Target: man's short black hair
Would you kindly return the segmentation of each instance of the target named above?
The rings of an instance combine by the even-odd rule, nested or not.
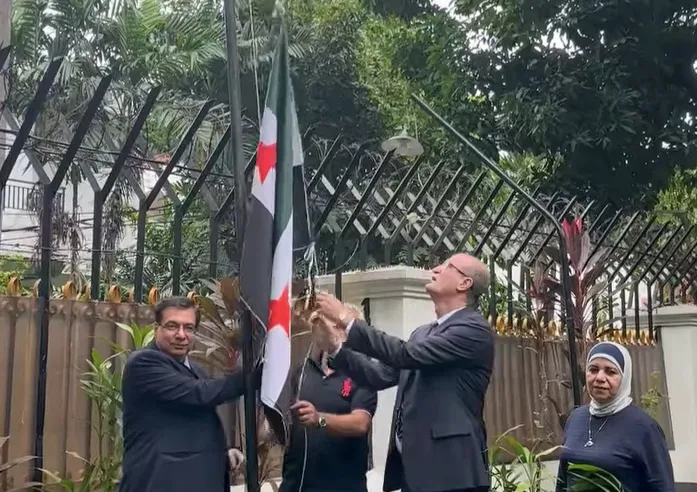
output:
[[[157,303],[155,307],[155,320],[157,324],[161,324],[164,310],[169,308],[182,309],[180,310],[194,309],[196,313],[196,326],[198,326],[200,319],[200,314],[196,306],[189,298],[180,296],[166,298]]]

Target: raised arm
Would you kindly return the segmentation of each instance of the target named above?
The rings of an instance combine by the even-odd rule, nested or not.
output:
[[[339,350],[338,353],[329,359],[329,363],[331,367],[341,370],[347,374],[360,385],[378,391],[389,388],[398,384],[400,371],[374,360],[362,354],[353,351],[345,347]]]
[[[451,322],[442,330],[424,337],[412,338],[406,341],[373,328],[362,321],[356,320],[351,324],[345,346],[382,362],[393,369],[416,369],[430,366],[467,365],[488,367],[493,359],[493,333],[483,319],[479,321],[474,315]]]
[[[219,378],[213,379],[209,378],[197,379],[186,375],[177,370],[167,358],[168,356],[155,350],[144,349],[137,352],[129,359],[124,371],[123,384],[124,388],[132,387],[137,395],[147,398],[152,398],[162,401],[202,407],[214,407],[242,396],[244,389],[244,378],[241,371]]]

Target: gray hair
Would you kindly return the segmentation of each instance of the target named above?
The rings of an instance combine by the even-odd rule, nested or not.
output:
[[[468,293],[471,301],[477,302],[481,296],[487,292],[490,281],[490,276],[488,268],[482,263],[478,264],[478,265],[468,268],[466,272],[472,280],[472,287]]]

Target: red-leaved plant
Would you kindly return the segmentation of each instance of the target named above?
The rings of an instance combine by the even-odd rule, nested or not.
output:
[[[583,230],[582,219],[578,218],[571,220],[565,219],[562,223],[564,239],[568,254],[574,326],[576,337],[580,340],[583,347],[581,355],[585,355],[585,346],[607,333],[607,325],[612,324],[614,320],[607,321],[595,331],[592,316],[592,305],[594,301],[598,301],[607,290],[608,284],[606,280],[601,280],[601,276],[605,273],[608,265],[608,249],[603,247],[594,248],[591,242],[589,234]],[[552,278],[546,274],[546,268],[544,282],[551,287],[558,300],[563,301],[560,297],[561,291],[560,281]],[[561,265],[561,253],[559,248],[549,247],[544,251],[557,265]],[[598,302],[598,307],[605,304]]]
[[[566,326],[567,331],[573,329],[576,339],[578,365],[573,369],[580,381],[584,382],[583,362],[586,357],[588,348],[597,340],[614,329],[612,325],[617,320],[608,320],[601,322],[593,319],[593,304],[597,305],[595,315],[607,308],[607,303],[601,300],[608,287],[607,281],[601,279],[609,264],[608,249],[603,247],[595,248],[591,243],[589,234],[584,231],[582,218],[566,219],[561,223],[568,257],[571,292],[573,326]],[[557,270],[561,272],[561,252],[559,248],[547,247],[544,251],[551,262],[539,260],[534,267],[534,274],[529,280],[528,295],[537,309],[545,309],[557,302],[565,309],[565,303],[561,295],[562,291],[561,280],[553,277],[550,273],[554,264]],[[567,413],[562,411],[554,401],[563,426]],[[569,361],[568,349],[564,346],[564,353]],[[563,386],[570,387],[570,382],[563,382]]]

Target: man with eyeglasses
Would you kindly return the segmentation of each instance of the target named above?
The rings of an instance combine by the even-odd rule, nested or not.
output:
[[[494,333],[477,308],[479,297],[486,292],[489,281],[488,267],[479,260],[467,254],[457,254],[432,270],[431,280],[424,288],[433,301],[436,318],[433,322],[415,329],[408,341],[384,333],[355,318],[335,296],[324,294],[317,295],[318,312],[337,325],[327,325],[327,352],[331,354],[329,365],[343,371],[360,384],[378,391],[397,386],[389,448],[385,469],[384,490],[408,492],[484,492],[490,489],[487,454],[487,439],[483,416],[484,399],[493,368],[494,354]],[[344,327],[342,333],[332,326]]]
[[[243,373],[239,370],[220,378],[209,378],[198,365],[189,359],[199,322],[199,315],[195,305],[186,297],[172,297],[161,301],[155,308],[154,340],[146,348],[133,352],[125,366],[122,384],[124,453],[123,464],[123,477],[119,485],[119,492],[188,492],[192,491],[229,492],[229,468],[239,466],[244,458],[238,450],[228,451],[227,439],[215,407],[241,397],[244,389]]]

